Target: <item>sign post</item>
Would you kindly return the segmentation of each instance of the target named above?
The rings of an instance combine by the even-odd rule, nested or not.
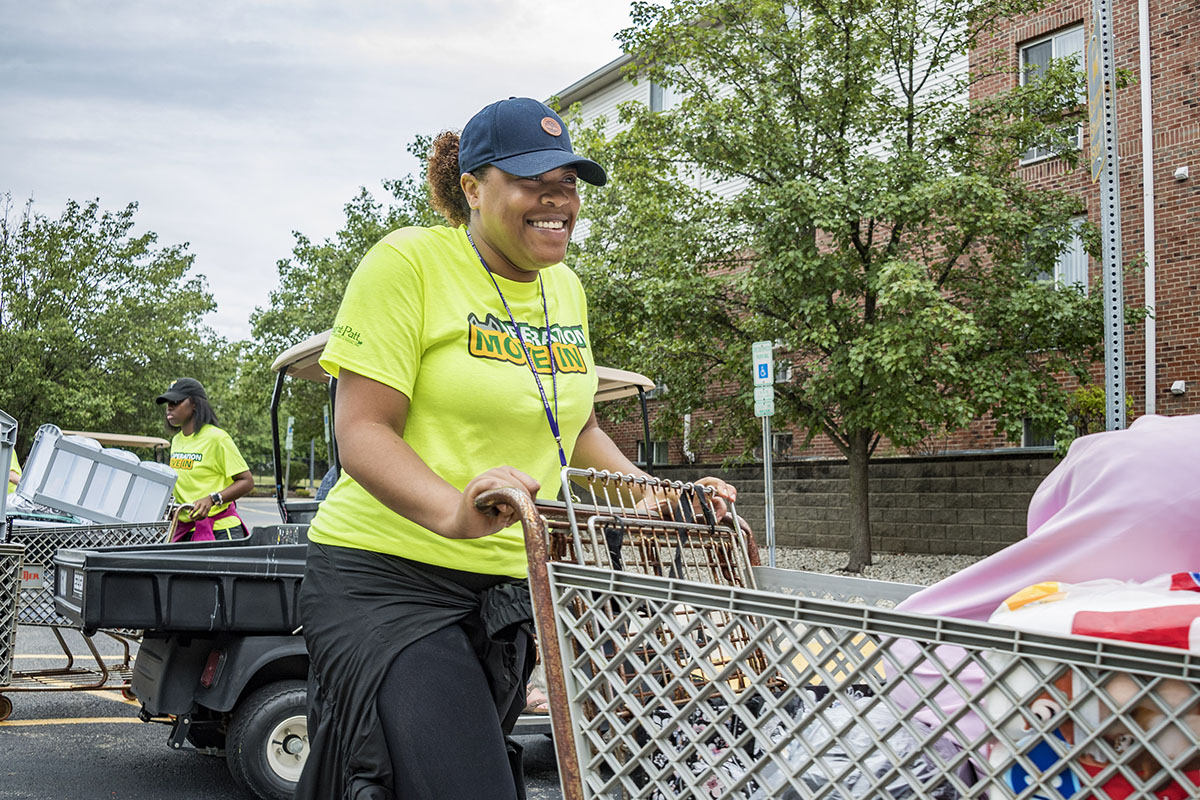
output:
[[[290,464],[293,447],[293,439],[294,417],[289,415],[287,425],[285,443],[286,456],[285,467],[285,479],[283,489],[284,498],[286,499],[290,480]]]
[[[752,350],[755,415],[763,420],[763,459],[765,510],[768,550],[768,566],[775,567],[775,528],[772,467],[772,440],[770,419],[774,412],[774,376],[773,343],[769,341],[753,342]]]
[[[1106,409],[1106,431],[1126,428],[1124,349],[1124,324],[1122,252],[1120,206],[1118,140],[1115,104],[1115,73],[1112,28],[1113,21],[1111,0],[1093,0],[1092,30],[1086,48],[1089,124],[1089,158],[1092,180],[1100,182],[1103,252],[1102,265],[1104,314]]]
[[[330,407],[329,403],[326,403],[323,408],[324,434],[324,441],[326,446],[327,456],[332,460],[330,446]]]

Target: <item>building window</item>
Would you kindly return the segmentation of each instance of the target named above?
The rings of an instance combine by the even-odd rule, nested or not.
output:
[[[775,383],[790,383],[793,378],[793,362],[786,360],[775,362]]]
[[[653,463],[656,465],[665,465],[669,463],[669,453],[668,442],[664,441],[652,441],[652,449]],[[641,465],[647,466],[645,440],[638,440],[637,445],[637,463]]]
[[[1020,48],[1021,84],[1025,85],[1037,80],[1040,72],[1048,66],[1051,59],[1074,57],[1077,61],[1079,70],[1083,72],[1084,30],[1082,24],[1024,45]],[[1037,146],[1027,151],[1021,161],[1025,164],[1057,155],[1051,148]],[[1082,147],[1082,123],[1073,123],[1074,147]]]
[[[780,433],[776,432],[772,432],[772,458],[777,459],[786,458],[791,454],[794,442],[793,434],[789,432]],[[756,460],[763,461],[762,448],[760,444],[753,449],[753,455]]]
[[[1030,418],[1023,419],[1023,427],[1021,445],[1023,447],[1034,448],[1054,447],[1055,443],[1055,432],[1044,428],[1035,424]]]
[[[1059,254],[1054,267],[1053,275],[1043,272],[1038,275],[1038,279],[1044,281],[1054,281],[1057,285],[1075,288],[1086,296],[1088,292],[1088,257],[1081,235],[1082,228],[1086,220],[1084,216],[1072,217],[1070,222],[1073,232],[1072,237]]]
[[[679,105],[682,95],[672,88],[664,86],[652,81],[650,84],[650,109],[655,112],[668,111]]]

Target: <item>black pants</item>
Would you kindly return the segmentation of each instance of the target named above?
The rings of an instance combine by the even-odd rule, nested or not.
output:
[[[517,800],[518,786],[524,785],[520,770],[520,751],[508,750],[493,696],[479,658],[467,632],[460,625],[451,625],[413,642],[395,658],[378,692],[377,707],[392,765],[396,800]],[[523,691],[514,701],[524,705]]]
[[[223,530],[214,530],[214,539],[218,541],[240,539],[244,538],[248,535],[244,524],[239,524]]]

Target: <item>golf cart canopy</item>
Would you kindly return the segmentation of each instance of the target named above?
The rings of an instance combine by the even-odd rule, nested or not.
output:
[[[290,348],[276,358],[272,365],[272,371],[279,373],[285,371],[287,376],[322,383],[329,381],[329,375],[320,367],[319,360],[330,335],[328,330],[309,337]],[[599,383],[594,401],[603,402],[636,395],[640,392],[654,389],[655,383],[645,376],[634,372],[601,366],[596,366]]]
[[[149,436],[62,430],[62,436],[79,436],[92,439],[107,447],[128,448],[146,448],[153,449],[170,447],[170,443],[166,438]]]
[[[329,376],[320,366],[318,362],[331,333],[327,330],[309,337],[288,349],[276,358],[271,367],[272,371],[278,373],[286,370],[286,376],[317,382],[328,382]]]
[[[331,333],[327,330],[314,335],[291,347],[277,357],[270,368],[277,374],[270,410],[272,424],[276,495],[284,522],[307,522],[315,512],[318,502],[306,500],[288,501],[281,461],[279,410],[284,382],[288,377],[329,384],[331,427],[336,413],[336,384],[318,363]],[[644,439],[649,442],[648,414],[646,410],[645,393],[655,387],[655,383],[645,376],[634,372],[601,366],[596,366],[598,386],[594,402],[602,402],[638,395],[641,404]],[[331,443],[332,457],[336,464],[336,438]]]

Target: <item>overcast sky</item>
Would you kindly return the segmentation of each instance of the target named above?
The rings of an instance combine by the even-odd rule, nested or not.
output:
[[[248,316],[276,284],[276,260],[290,256],[294,229],[320,241],[340,228],[343,206],[362,185],[382,197],[381,180],[415,172],[418,165],[404,148],[418,134],[461,127],[475,111],[494,100],[513,95],[546,98],[621,55],[613,35],[628,24],[629,0],[211,0],[200,3],[121,0],[0,0],[0,194],[8,192],[18,207],[32,196],[36,209],[56,218],[67,199],[97,199],[110,211],[136,200],[138,231],[154,230],[163,244],[187,243],[220,308],[205,321],[230,339],[249,337]]]

